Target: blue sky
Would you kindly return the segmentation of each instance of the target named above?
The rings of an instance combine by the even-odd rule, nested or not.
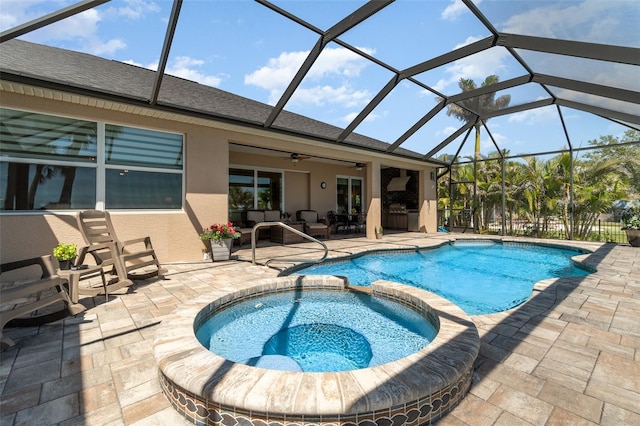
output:
[[[246,0],[224,1],[184,0],[167,68],[168,73],[215,87],[262,102],[274,105],[318,38],[317,34],[255,2]],[[339,38],[399,71],[491,35],[460,1],[444,0],[416,1],[398,0]],[[173,1],[115,0],[22,37],[26,40],[88,53],[153,69],[157,66]],[[484,0],[475,3],[499,31],[571,40],[640,47],[640,2],[633,0],[490,1]],[[430,87],[432,92],[407,80],[400,83],[355,131],[392,143],[436,104],[437,93],[452,95],[459,92],[457,83],[461,77],[474,79],[479,85],[486,76],[494,74],[505,80],[526,74],[525,70],[503,47],[494,48],[415,76],[416,80]],[[392,77],[392,72],[349,51],[336,43],[329,43],[285,109],[344,128]],[[567,145],[556,105],[489,120],[491,134],[501,147],[520,154],[561,149]],[[638,67],[601,63],[596,61],[523,51],[517,51],[537,72],[640,91]],[[274,1],[274,5],[299,16],[320,30],[326,30],[362,5],[363,1]],[[625,127],[588,113],[561,107],[573,147],[586,146],[587,141],[605,135],[621,136]],[[2,0],[0,4],[0,27],[2,31],[74,3],[70,1]],[[443,111],[401,146],[425,154],[463,124]],[[617,110],[640,115],[640,106],[631,104],[627,105],[560,89],[552,89],[555,95],[595,105],[607,105]],[[549,94],[537,85],[530,84],[508,90],[512,105],[548,98]],[[496,149],[483,128],[481,150],[486,154]],[[461,155],[471,155],[474,141],[470,140],[461,151]],[[440,153],[455,154],[457,142]]]

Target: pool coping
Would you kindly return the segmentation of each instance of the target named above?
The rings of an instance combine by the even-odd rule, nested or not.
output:
[[[302,425],[329,422],[337,424],[358,424],[383,418],[395,419],[394,424],[419,424],[437,419],[456,405],[469,390],[474,362],[480,347],[478,332],[470,317],[454,304],[441,297],[427,291],[389,281],[376,281],[371,287],[374,294],[406,304],[438,320],[439,331],[434,340],[422,350],[402,359],[370,368],[334,373],[305,373],[269,370],[228,361],[205,349],[195,337],[194,320],[200,321],[212,311],[237,300],[243,300],[260,293],[309,288],[313,289],[324,288],[343,291],[348,289],[344,279],[328,276],[286,276],[243,284],[227,290],[216,290],[201,296],[178,308],[165,319],[157,331],[154,343],[154,355],[159,368],[161,385],[165,394],[175,408],[187,417],[203,424],[219,423],[227,416],[240,417],[254,424],[275,421]]]

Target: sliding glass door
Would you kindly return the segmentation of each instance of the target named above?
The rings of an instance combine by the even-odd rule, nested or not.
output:
[[[337,185],[336,212],[339,214],[358,214],[362,212],[363,193],[363,179],[358,177],[339,176],[337,179]]]

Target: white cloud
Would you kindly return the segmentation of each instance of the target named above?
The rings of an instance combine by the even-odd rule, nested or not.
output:
[[[535,125],[559,120],[557,110],[555,106],[547,106],[528,110],[516,113],[510,114],[508,118],[508,122],[513,123],[517,123],[529,125]]]
[[[351,107],[365,104],[372,97],[368,90],[358,90],[351,87],[348,80],[359,76],[363,69],[368,65],[368,61],[348,50],[343,48],[325,48],[305,77],[303,86],[299,87],[292,98],[292,102],[317,105],[323,105],[327,103],[337,104],[347,107]],[[275,104],[298,70],[308,55],[310,51],[299,51],[297,52],[283,52],[278,57],[269,59],[266,65],[245,76],[244,82],[248,85],[252,85],[269,91],[268,104]],[[327,80],[337,80],[337,83],[329,84]],[[361,49],[370,54],[374,52],[369,49]]]
[[[223,80],[228,76],[222,75],[208,75],[204,74],[195,68],[205,65],[205,61],[184,56],[180,56],[170,60],[164,72],[167,74],[197,82],[201,84],[213,87],[219,87]],[[157,70],[159,63],[155,62],[147,65],[143,65],[132,60],[123,61],[123,62],[153,70]]]
[[[337,104],[349,108],[365,104],[370,100],[371,96],[370,92],[363,90],[354,90],[345,85],[336,88],[325,85],[323,86],[317,86],[310,88],[299,88],[292,97],[292,101],[305,104],[320,106],[327,104]]]
[[[127,0],[123,2],[116,3],[117,6],[108,9],[107,13],[115,14],[119,18],[125,18],[133,21],[142,19],[149,13],[155,13],[160,11],[160,7],[153,1],[135,0]],[[124,6],[120,4],[124,2]]]
[[[448,126],[443,129],[437,131],[435,136],[439,138],[445,139],[458,130],[458,127]]]
[[[450,4],[447,6],[441,14],[441,19],[446,20],[454,20],[469,10],[465,4],[460,0],[451,0]],[[477,5],[482,1],[476,0],[475,3]]]
[[[36,43],[49,44],[57,42],[74,43],[76,50],[102,56],[112,56],[117,52],[127,47],[126,41],[117,37],[105,39],[100,33],[100,25],[106,22],[111,25],[121,22],[123,18],[130,20],[140,20],[149,13],[157,13],[160,9],[156,3],[142,0],[125,0],[117,3],[118,7],[110,7],[106,9],[94,8],[85,11],[26,34],[23,38]],[[0,29],[5,30],[41,17],[63,7],[63,4],[51,5],[40,0],[3,0],[2,8],[0,12]]]
[[[559,2],[534,8],[522,13],[514,15],[501,25],[501,30],[508,33],[519,33],[551,38],[587,41],[601,43],[613,43],[620,38],[621,23],[633,16],[638,17],[638,6],[636,1],[615,1],[588,0],[581,2]]]
[[[184,56],[181,56],[174,59],[171,64],[167,66],[166,73],[189,80],[196,81],[207,86],[218,87],[222,81],[222,76],[206,75],[196,69],[204,64],[204,61]]]
[[[500,72],[506,68],[505,62],[510,56],[507,50],[501,47],[493,47],[476,54],[456,61],[451,65],[445,68],[446,78],[440,79],[433,87],[434,90],[444,93],[452,85],[456,85],[456,90],[452,93],[458,93],[457,84],[461,78],[471,79],[475,81],[479,84],[488,76],[493,74],[500,75]],[[463,45],[471,43],[478,39],[473,38],[468,38]]]

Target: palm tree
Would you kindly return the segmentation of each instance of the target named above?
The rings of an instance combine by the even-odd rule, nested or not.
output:
[[[476,170],[478,160],[480,160],[480,129],[482,124],[481,119],[485,121],[489,120],[485,116],[489,113],[505,108],[509,105],[511,97],[508,94],[495,98],[496,92],[491,92],[462,100],[457,103],[448,104],[447,115],[456,117],[460,120],[469,123],[474,121],[475,134],[474,165],[474,170]],[[478,88],[475,82],[470,79],[461,78],[458,84],[462,92],[470,92]],[[490,75],[481,83],[481,87],[486,87],[497,83],[500,78],[496,75]],[[477,198],[476,194],[477,190],[474,185],[474,211],[477,211]],[[474,214],[474,228],[478,230],[478,223],[476,214]]]
[[[447,108],[447,115],[452,116],[464,122],[475,122],[474,126],[475,130],[475,143],[474,158],[478,161],[480,154],[480,135],[481,121],[476,119],[478,117],[486,121],[488,119],[482,117],[487,114],[508,107],[511,97],[507,94],[501,96],[496,99],[495,96],[496,92],[492,92],[469,98],[456,103],[449,104]],[[461,78],[458,84],[462,92],[468,92],[478,89],[477,85],[473,80]],[[498,83],[500,78],[496,75],[490,75],[482,82],[480,87],[486,87]]]

